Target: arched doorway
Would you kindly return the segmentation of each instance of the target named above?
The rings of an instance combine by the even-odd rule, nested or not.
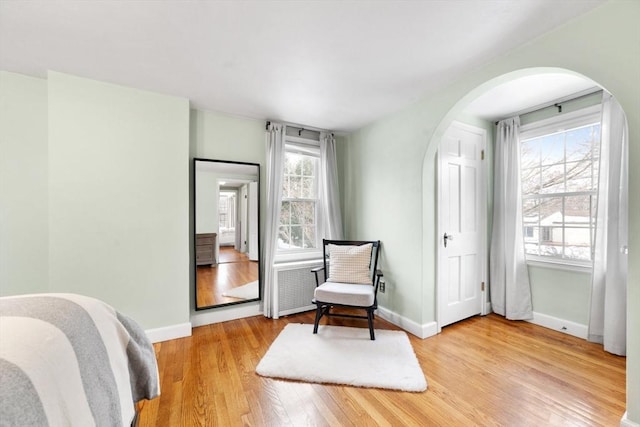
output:
[[[597,90],[603,90],[602,86],[584,76],[568,70],[555,68],[531,68],[516,71],[497,77],[478,86],[457,102],[434,131],[423,165],[423,189],[435,188],[438,183],[436,160],[436,152],[439,142],[453,121],[470,122],[474,125],[487,128],[489,135],[487,159],[491,164],[493,158],[491,129],[495,120],[518,114],[530,113],[541,109],[546,105],[552,105],[560,99],[586,98]],[[563,269],[558,270],[542,264],[529,266],[536,315],[535,322],[541,325],[586,338],[591,290],[591,272],[589,268]],[[432,193],[423,190],[424,224],[437,224],[437,202]],[[492,180],[491,165],[486,183],[488,189],[487,206],[487,217],[491,225]],[[424,239],[423,245],[438,248],[442,244],[439,230],[429,239]],[[440,283],[436,283],[436,300],[438,304],[436,318],[440,326],[441,308],[437,289],[441,289]],[[597,102],[598,96],[594,95],[591,99],[581,103]],[[487,242],[491,232],[490,225],[487,230]],[[488,293],[486,303],[489,304]],[[485,115],[482,108],[487,110]]]

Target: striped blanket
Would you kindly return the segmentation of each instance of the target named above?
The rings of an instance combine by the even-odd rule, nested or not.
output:
[[[129,426],[135,415],[135,402],[159,396],[159,378],[154,350],[141,327],[100,300],[73,294],[38,294],[0,298],[0,425],[5,426]]]

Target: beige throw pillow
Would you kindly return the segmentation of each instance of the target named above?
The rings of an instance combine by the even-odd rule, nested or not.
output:
[[[372,244],[367,244],[359,246],[335,245],[329,244],[329,276],[326,281],[357,284],[371,284],[370,264],[372,248]]]

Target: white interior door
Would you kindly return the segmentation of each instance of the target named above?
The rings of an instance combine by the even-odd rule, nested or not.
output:
[[[438,255],[437,278],[438,306],[438,326],[442,327],[477,314],[484,314],[486,271],[486,180],[484,154],[486,139],[486,133],[484,129],[454,122],[442,138],[438,151]]]

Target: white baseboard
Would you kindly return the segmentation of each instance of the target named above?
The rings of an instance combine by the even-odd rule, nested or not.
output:
[[[249,317],[263,314],[258,301],[253,303],[249,303],[218,308],[210,310],[194,312],[191,316],[191,324],[195,327],[201,326]]]
[[[640,424],[630,420],[627,417],[627,412],[625,412],[620,422],[620,427],[640,427]]]
[[[146,330],[144,330],[149,340],[154,343],[185,337],[191,336],[192,324],[188,322],[180,324],[172,325],[164,327]]]
[[[583,339],[587,339],[588,331],[587,325],[584,325],[545,314],[534,312],[533,315],[533,319],[528,321],[531,323],[561,332]]]
[[[431,322],[421,325],[383,307],[378,307],[377,312],[380,317],[388,321],[410,333],[422,339],[424,339],[437,334],[437,322]]]

